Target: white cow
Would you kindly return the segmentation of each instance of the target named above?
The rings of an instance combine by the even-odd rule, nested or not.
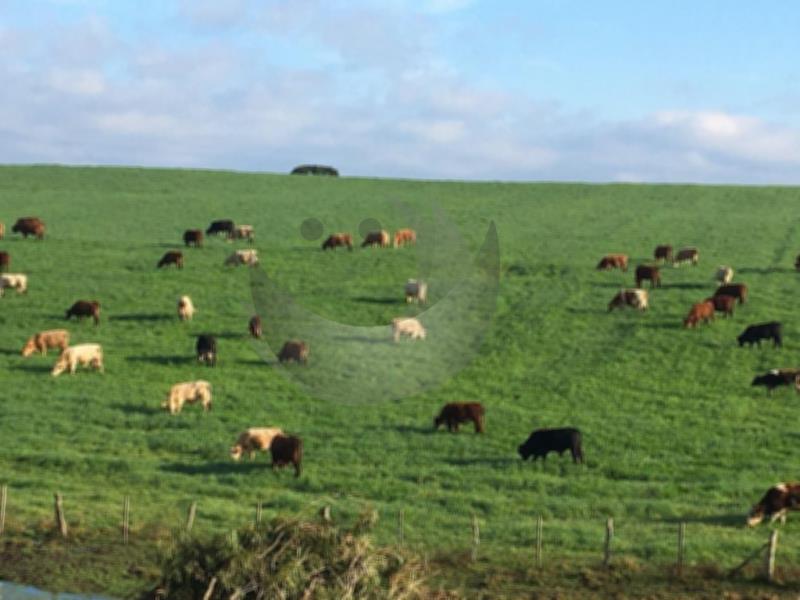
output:
[[[211,385],[208,381],[200,380],[187,382],[179,383],[172,386],[166,400],[161,404],[162,408],[168,409],[171,415],[179,413],[185,403],[192,404],[199,401],[206,412],[211,409],[212,400]]]
[[[191,320],[195,312],[195,309],[192,302],[191,297],[184,295],[179,298],[177,306],[178,315],[181,321]]]
[[[398,342],[401,335],[406,335],[414,339],[426,339],[426,330],[416,318],[394,318],[392,324],[393,338],[395,342]]]
[[[3,296],[5,288],[15,288],[19,294],[25,293],[27,290],[28,282],[27,275],[23,274],[17,274],[8,273],[0,275],[0,296]]]
[[[718,283],[718,286],[725,285],[729,284],[733,279],[734,271],[731,267],[725,266],[720,266],[717,271],[715,275],[715,279]]]
[[[103,352],[100,344],[92,343],[88,343],[68,347],[62,351],[53,368],[51,375],[55,377],[69,369],[70,374],[74,374],[78,365],[92,367],[104,373],[103,360]]]
[[[427,303],[427,283],[413,279],[409,279],[405,285],[405,291],[406,303],[415,302],[423,304]]]
[[[256,249],[247,249],[245,250],[237,250],[226,259],[225,266],[236,266],[243,265],[256,266],[259,262]]]

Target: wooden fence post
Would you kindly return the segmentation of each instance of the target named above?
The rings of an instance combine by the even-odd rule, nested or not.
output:
[[[778,530],[776,529],[771,532],[766,556],[765,567],[765,574],[767,581],[772,582],[774,579],[775,562],[778,538]]]
[[[186,525],[186,531],[191,532],[193,525],[195,519],[197,506],[197,502],[193,501],[189,508],[187,520]]]
[[[7,499],[7,486],[5,483],[0,489],[0,535],[3,535],[5,526],[6,509]]]
[[[611,545],[614,535],[614,531],[613,518],[609,517],[606,524],[606,532],[604,550],[604,558],[603,562],[604,566],[609,566],[611,559]]]
[[[543,524],[543,519],[541,515],[537,515],[536,535],[535,558],[537,568],[540,568],[542,564],[542,546]]]
[[[402,546],[404,542],[404,511],[402,507],[398,514],[398,544]]]
[[[471,559],[473,562],[477,560],[478,554],[478,550],[480,543],[480,531],[477,517],[474,513],[472,516],[472,544]]]
[[[122,526],[123,542],[126,546],[128,544],[129,536],[130,507],[130,500],[129,496],[125,496],[123,504],[123,522]]]
[[[66,538],[68,534],[68,528],[63,509],[63,500],[61,494],[57,492],[55,495],[55,517],[57,526],[63,539]]]
[[[262,503],[260,500],[257,504],[256,509],[256,514],[255,521],[256,525],[260,525],[262,518]]]
[[[676,569],[678,576],[681,576],[683,572],[684,561],[685,543],[685,522],[679,523],[678,534],[677,557],[677,565]]]

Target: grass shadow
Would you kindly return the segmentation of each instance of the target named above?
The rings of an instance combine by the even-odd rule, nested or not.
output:
[[[664,288],[687,289],[704,289],[709,290],[709,295],[716,289],[712,282],[708,284],[700,283],[679,282],[677,283],[672,283],[664,284]]]
[[[427,435],[432,435],[436,433],[434,430],[432,425],[424,427],[420,426],[406,425],[394,426],[394,430],[401,433],[411,433]],[[431,420],[432,423],[432,417]]]
[[[33,373],[48,373],[52,370],[53,366],[52,364],[46,365],[40,364],[36,364],[24,363],[22,364],[13,365],[11,368],[15,370],[28,372]]]
[[[20,350],[18,349],[0,349],[0,355],[12,356],[16,355],[20,355]]]
[[[127,414],[139,414],[147,416],[150,416],[165,412],[164,409],[158,408],[159,407],[145,405],[128,403],[129,404],[117,404],[115,406]]]
[[[149,313],[145,314],[127,314],[113,315],[109,317],[109,321],[138,322],[150,322],[175,320],[177,316],[160,313]]]
[[[797,271],[793,268],[775,267],[764,268],[762,267],[746,267],[744,268],[738,269],[738,273],[743,274],[748,274],[748,273],[764,275],[779,273],[793,273]]]
[[[401,304],[406,304],[405,299],[394,297],[376,297],[360,296],[356,296],[351,299],[357,302],[386,305]]]
[[[677,320],[673,322],[672,321],[652,322],[643,322],[642,324],[644,327],[656,329],[683,329],[682,324],[682,320]]]
[[[153,356],[133,356],[125,357],[125,360],[131,362],[140,362],[165,365],[170,364],[188,364],[196,361],[196,356],[155,355]]]
[[[631,281],[626,283],[610,282],[594,282],[592,285],[595,287],[612,288],[618,290],[622,288],[635,288],[635,282]]]
[[[361,336],[334,336],[332,339],[340,341],[354,341],[362,343],[379,344],[390,344],[394,343],[392,338],[388,335],[386,339],[380,338],[373,338]]]
[[[209,335],[217,339],[238,339],[248,337],[250,337],[247,332],[240,333],[232,332],[223,332],[221,333],[202,333],[202,335]],[[194,339],[198,337],[199,334],[188,334],[188,336]]]
[[[520,457],[510,457],[508,458],[467,458],[449,459],[445,460],[446,463],[455,466],[475,466],[504,467],[516,462],[520,463]]]
[[[240,461],[236,462],[232,460],[224,462],[219,461],[200,464],[169,463],[159,467],[159,470],[188,475],[217,475],[241,473],[245,474],[257,471],[264,471],[271,470],[269,462],[260,461],[257,459],[252,461]]]

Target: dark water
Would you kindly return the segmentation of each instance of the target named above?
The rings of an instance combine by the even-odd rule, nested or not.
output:
[[[40,590],[33,587],[4,582],[0,582],[0,600],[111,600],[107,597],[92,595],[86,595],[63,593],[54,593]]]

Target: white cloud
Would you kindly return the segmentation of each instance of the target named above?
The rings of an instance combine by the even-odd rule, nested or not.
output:
[[[48,77],[48,81],[50,85],[55,91],[81,95],[98,95],[105,91],[106,87],[105,77],[101,71],[90,69],[52,69]]]

